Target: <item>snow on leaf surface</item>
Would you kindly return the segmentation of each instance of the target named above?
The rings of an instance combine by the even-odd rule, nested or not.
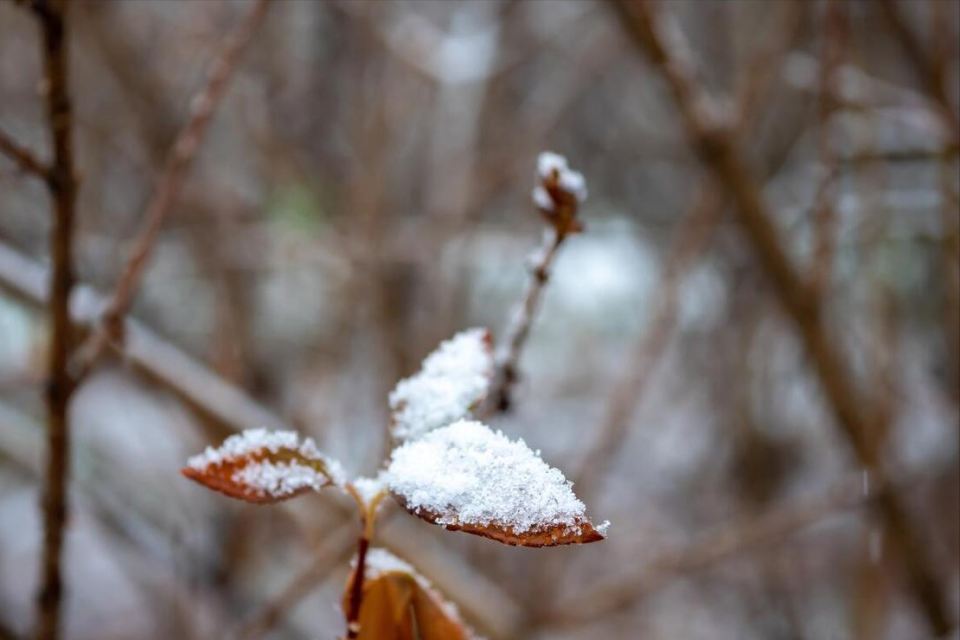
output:
[[[418,639],[422,640],[479,640],[463,622],[455,606],[445,600],[433,586],[408,563],[382,548],[373,548],[367,553],[365,566],[364,597],[360,612],[360,640]],[[349,603],[349,585],[344,597],[344,608]]]
[[[459,421],[394,449],[384,480],[398,502],[413,514],[451,530],[461,530],[512,545],[531,546],[548,546],[599,541],[605,537],[605,529],[595,528],[586,517],[584,504],[574,495],[571,486],[560,471],[548,465],[521,440],[514,441],[476,421]]]
[[[228,437],[219,448],[208,447],[202,454],[191,457],[182,471],[183,475],[204,485],[232,497],[256,503],[272,503],[287,499],[309,490],[318,490],[330,484],[342,485],[344,480],[343,472],[339,464],[318,451],[312,439],[306,438],[301,442],[298,435],[291,431],[270,432],[265,429],[253,429]]]
[[[415,375],[400,381],[390,395],[389,402],[393,415],[392,434],[399,441],[410,440],[469,416],[471,411],[486,397],[493,372],[493,357],[489,332],[483,329],[471,329],[460,333],[443,343],[424,360],[421,370]]]

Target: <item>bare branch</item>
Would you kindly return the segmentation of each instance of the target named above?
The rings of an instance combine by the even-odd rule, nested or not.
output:
[[[45,181],[49,180],[51,173],[51,168],[41,161],[28,149],[17,142],[7,133],[0,129],[0,152],[8,157],[17,164],[21,171],[32,174]]]
[[[541,246],[530,258],[529,271],[530,275],[523,298],[515,310],[502,342],[495,356],[495,370],[490,393],[483,409],[483,414],[509,411],[512,405],[512,389],[518,378],[519,360],[527,339],[546,284],[549,279],[549,271],[553,261],[565,236],[550,228],[545,230]]]
[[[74,281],[72,247],[77,195],[77,184],[73,158],[72,107],[69,92],[69,74],[67,48],[66,0],[34,5],[42,33],[42,49],[47,96],[47,118],[54,146],[54,158],[47,183],[53,200],[53,221],[50,244],[53,267],[49,298],[50,334],[46,396],[48,416],[48,439],[43,501],[43,517],[44,527],[40,585],[37,597],[35,637],[39,640],[56,640],[59,636],[62,595],[62,562],[64,535],[67,523],[70,446],[68,406],[76,385],[66,369],[73,346],[73,325],[68,306]]]
[[[639,49],[643,51],[670,87],[691,145],[724,188],[733,202],[740,222],[770,278],[775,293],[798,328],[826,397],[837,419],[837,423],[862,465],[879,474],[881,467],[880,446],[875,434],[886,431],[875,423],[876,415],[864,409],[864,401],[838,349],[829,339],[821,317],[821,301],[797,274],[780,241],[758,184],[747,168],[730,127],[722,121],[712,100],[699,85],[689,64],[682,54],[686,46],[678,26],[667,23],[650,2],[615,2],[619,15]],[[943,601],[937,572],[902,502],[892,493],[886,493],[878,502],[878,510],[905,563],[913,593],[921,606],[933,631],[942,635],[951,629],[950,615]]]
[[[225,94],[243,51],[263,19],[272,0],[257,0],[247,14],[225,39],[223,47],[213,62],[207,83],[192,100],[192,115],[175,141],[167,157],[163,171],[144,215],[144,222],[98,326],[79,349],[75,361],[71,363],[71,371],[78,380],[82,379],[95,364],[111,340],[118,341],[123,339],[122,318],[130,306],[133,296],[165,218],[175,202],[188,171],[199,149],[204,135],[219,103]]]

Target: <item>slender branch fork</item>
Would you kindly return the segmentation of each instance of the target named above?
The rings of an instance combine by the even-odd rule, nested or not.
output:
[[[28,149],[20,144],[10,135],[0,129],[0,152],[10,158],[24,172],[34,175],[48,183],[51,176],[51,168],[41,161]]]
[[[66,0],[34,3],[33,8],[41,26],[43,63],[46,83],[47,118],[53,142],[54,158],[48,174],[47,184],[53,203],[53,222],[50,240],[50,251],[53,265],[50,289],[50,340],[46,397],[48,417],[48,445],[43,502],[44,527],[40,585],[37,600],[35,637],[39,640],[57,640],[63,589],[61,563],[68,505],[67,488],[70,438],[67,407],[76,385],[66,370],[71,351],[73,330],[69,309],[70,294],[74,283],[72,241],[76,207],[77,185],[73,156],[72,111],[68,83]]]
[[[865,410],[862,396],[837,347],[829,339],[821,316],[822,302],[816,292],[806,285],[791,263],[779,239],[760,189],[742,157],[730,127],[716,116],[718,112],[712,100],[698,83],[683,53],[687,49],[682,34],[651,2],[615,1],[619,16],[638,47],[643,51],[670,88],[691,145],[731,199],[740,223],[770,277],[775,293],[797,327],[838,425],[862,465],[877,475],[883,482],[880,447],[875,434],[886,432],[884,426],[877,423],[888,418]],[[932,630],[940,636],[952,630],[952,621],[940,589],[938,574],[904,505],[895,492],[889,491],[879,497],[876,508],[904,562],[911,588]]]
[[[71,374],[79,381],[92,369],[111,341],[123,340],[122,318],[128,309],[166,216],[174,204],[211,120],[228,87],[242,53],[263,20],[272,0],[256,0],[254,5],[224,41],[224,45],[214,61],[207,82],[191,103],[191,117],[177,137],[166,159],[165,166],[145,212],[144,221],[98,326],[83,343],[70,365]]]

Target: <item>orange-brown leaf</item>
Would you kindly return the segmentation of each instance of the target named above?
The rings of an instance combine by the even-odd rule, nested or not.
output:
[[[328,485],[340,483],[340,465],[318,452],[309,437],[302,444],[293,432],[270,433],[263,430],[252,430],[227,439],[219,449],[209,449],[203,454],[193,457],[181,473],[188,478],[231,497],[259,504],[269,504],[292,498],[307,491],[316,490]]]
[[[359,640],[457,640],[470,640],[474,637],[460,619],[455,609],[410,566],[382,549],[371,549],[368,555],[367,577],[364,582],[363,598],[359,619]],[[351,575],[343,602],[344,610],[348,609],[350,586],[353,580]]]
[[[449,531],[459,531],[483,537],[512,546],[537,547],[546,547],[589,543],[604,540],[606,536],[587,520],[579,520],[573,525],[556,525],[549,527],[542,527],[520,532],[515,531],[513,527],[503,527],[492,524],[481,525],[457,522],[449,523],[449,517],[441,519],[439,515],[422,508],[414,510],[407,507],[406,502],[402,497],[394,494],[394,499],[410,513],[430,523],[439,524]]]

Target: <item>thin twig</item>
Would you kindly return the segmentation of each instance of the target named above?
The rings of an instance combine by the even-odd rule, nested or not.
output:
[[[678,27],[666,23],[649,2],[616,2],[621,19],[634,40],[669,86],[692,146],[726,191],[735,205],[734,209],[773,285],[774,292],[798,328],[826,397],[837,419],[837,424],[863,466],[879,474],[881,467],[880,449],[875,434],[886,431],[875,423],[874,413],[864,409],[864,401],[839,350],[829,338],[821,316],[821,301],[796,273],[778,236],[759,186],[747,168],[730,127],[720,120],[712,100],[700,86],[686,60],[675,52],[685,50],[685,42]],[[895,494],[886,492],[877,503],[879,512],[905,564],[911,587],[933,632],[943,635],[952,628],[950,616],[943,600],[937,572],[903,504]]]
[[[835,202],[839,170],[838,155],[831,142],[830,130],[832,118],[838,107],[837,90],[838,73],[842,59],[845,26],[843,12],[839,0],[828,0],[824,12],[821,32],[823,37],[820,70],[820,83],[817,133],[822,175],[814,200],[814,227],[815,245],[811,286],[817,294],[822,294],[828,285],[833,265]]]
[[[512,406],[512,389],[518,378],[519,361],[528,336],[546,284],[548,282],[551,265],[566,235],[559,233],[554,228],[549,228],[544,231],[541,247],[531,256],[529,267],[530,276],[522,300],[515,310],[508,326],[503,340],[495,356],[495,371],[487,403],[481,413],[507,412]]]
[[[32,174],[45,181],[49,181],[51,173],[51,169],[45,163],[41,161],[28,149],[21,145],[8,134],[0,128],[0,153],[8,157],[17,164],[20,169],[24,172]]]
[[[191,116],[175,141],[167,157],[163,171],[146,209],[143,224],[97,328],[84,342],[71,365],[71,371],[78,380],[82,379],[96,363],[110,342],[123,340],[122,317],[127,311],[167,214],[177,200],[183,182],[198,152],[204,135],[217,107],[225,94],[243,51],[263,19],[272,0],[256,0],[255,4],[226,38],[223,47],[215,58],[206,84],[191,102]]]
[[[71,291],[74,284],[72,243],[76,207],[77,185],[73,156],[72,109],[69,93],[69,78],[66,26],[66,0],[34,4],[34,10],[41,26],[47,102],[47,117],[54,148],[54,158],[48,182],[54,209],[50,245],[53,266],[50,288],[50,342],[48,358],[48,381],[45,395],[48,413],[48,444],[43,503],[44,527],[40,585],[37,597],[35,637],[39,640],[56,640],[59,634],[62,593],[62,567],[63,545],[67,517],[70,446],[68,406],[76,385],[66,369],[73,344],[73,327],[69,307]]]
[[[895,0],[880,0],[879,4],[884,16],[900,43],[904,51],[916,70],[927,92],[934,100],[938,113],[950,136],[954,147],[960,146],[960,117],[957,112],[957,108],[951,102],[945,76],[942,68],[938,66],[925,49],[923,41],[916,36],[901,13]]]

